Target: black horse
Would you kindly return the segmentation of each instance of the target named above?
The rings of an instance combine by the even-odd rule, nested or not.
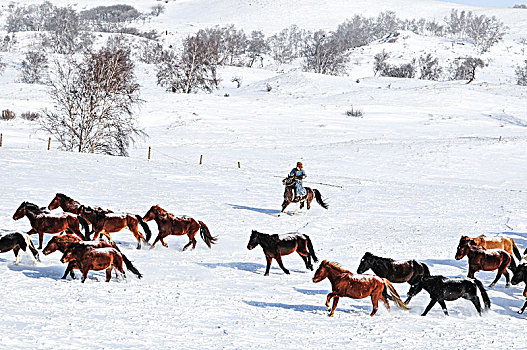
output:
[[[409,303],[412,297],[416,295],[424,289],[430,294],[431,300],[421,316],[425,316],[435,304],[437,302],[440,304],[445,315],[449,316],[446,306],[445,301],[451,301],[463,298],[471,301],[480,315],[482,311],[480,301],[477,295],[477,289],[479,289],[485,306],[485,310],[489,309],[491,305],[490,300],[481,282],[477,279],[465,278],[449,278],[439,275],[434,276],[422,277],[417,277],[415,283],[411,287],[408,293],[408,297],[405,304]]]
[[[521,262],[513,271],[513,276],[511,282],[514,285],[516,285],[520,283],[520,282],[524,282],[526,284],[523,294],[527,299],[527,263],[525,262]],[[517,313],[522,314],[527,307],[527,300],[526,300],[523,306]],[[526,260],[521,260],[524,261]]]
[[[39,256],[38,250],[35,248],[28,235],[18,232],[12,232],[0,236],[0,253],[9,252],[7,251],[13,250],[16,260],[15,264],[19,265],[18,264],[20,260],[20,250],[22,250],[28,254],[33,261],[33,262],[40,261]]]
[[[304,261],[307,269],[313,270],[313,267],[311,263],[311,257],[316,263],[318,261],[311,241],[308,235],[297,233],[292,233],[281,235],[276,234],[270,235],[253,230],[247,247],[250,251],[258,245],[262,246],[267,262],[265,276],[269,275],[270,266],[273,258],[276,259],[281,269],[287,274],[289,274],[289,270],[284,267],[281,258],[282,255],[288,255],[296,251]]]
[[[307,194],[299,199],[301,200],[295,200],[294,197],[295,186],[296,180],[294,176],[290,176],[282,180],[283,185],[285,185],[284,196],[284,200],[282,204],[282,209],[279,215],[281,215],[289,204],[293,202],[300,202],[300,206],[297,211],[304,207],[304,202],[306,202],[308,211],[310,209],[312,200],[315,199],[317,203],[325,209],[328,209],[328,204],[324,202],[320,193],[317,189],[312,189],[308,187],[305,187]]]
[[[359,266],[357,270],[357,274],[362,274],[370,268],[377,276],[384,278],[393,283],[402,283],[407,282],[411,285],[415,284],[417,276],[430,276],[430,272],[427,265],[416,260],[398,261],[388,258],[379,257],[367,252],[362,258]]]

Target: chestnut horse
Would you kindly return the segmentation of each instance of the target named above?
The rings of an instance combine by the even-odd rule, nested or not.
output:
[[[148,212],[144,215],[143,220],[146,222],[153,220],[157,223],[159,233],[151,247],[152,250],[159,240],[165,247],[169,246],[164,242],[164,238],[170,235],[188,235],[189,239],[189,243],[184,246],[183,250],[186,250],[191,244],[193,250],[198,242],[194,238],[198,231],[199,231],[202,238],[209,248],[217,241],[217,237],[212,236],[207,226],[201,221],[196,221],[195,219],[187,217],[175,217],[159,206],[155,205],[150,208]]]
[[[519,260],[523,259],[520,252],[515,243],[513,239],[508,237],[495,237],[487,238],[484,234],[477,237],[462,236],[460,240],[467,240],[472,239],[476,244],[481,246],[486,249],[502,249],[508,252],[511,256],[511,257],[515,256]],[[511,268],[516,268],[516,262],[512,258],[510,265]]]
[[[475,241],[467,237],[462,237],[459,243],[455,257],[456,260],[461,260],[466,254],[468,258],[469,269],[467,277],[474,278],[475,272],[482,271],[491,271],[498,270],[496,278],[488,287],[493,288],[500,278],[502,274],[505,275],[506,281],[506,288],[510,287],[509,278],[509,273],[507,269],[512,259],[511,255],[503,249],[490,249],[488,250],[476,244]]]
[[[115,213],[109,213],[104,211],[91,208],[90,207],[80,206],[79,209],[79,214],[92,224],[93,231],[95,232],[93,239],[96,240],[102,232],[111,242],[112,240],[109,233],[118,232],[127,227],[132,233],[138,242],[137,249],[141,249],[141,240],[147,243],[151,236],[151,231],[147,224],[142,220],[141,216],[125,213],[121,214]],[[145,232],[146,238],[139,232],[138,227],[140,223]]]
[[[332,292],[328,294],[325,305],[328,309],[330,318],[333,315],[338,303],[340,297],[348,297],[356,299],[361,299],[370,296],[373,305],[373,309],[370,316],[374,316],[378,309],[378,302],[381,298],[389,312],[391,310],[387,298],[389,292],[398,307],[406,310],[410,310],[403,302],[393,286],[387,279],[372,275],[355,275],[349,271],[342,268],[336,263],[325,260],[320,265],[313,278],[313,282],[317,283],[327,278],[330,280],[332,287]],[[332,298],[334,298],[331,310],[329,304]]]
[[[328,204],[324,202],[320,193],[317,189],[312,189],[308,187],[305,187],[307,194],[299,200],[295,201],[294,198],[295,178],[294,176],[290,176],[282,180],[283,185],[285,185],[284,194],[284,200],[282,204],[282,209],[279,216],[283,213],[285,209],[290,203],[295,202],[300,202],[300,207],[295,212],[295,214],[304,207],[304,202],[306,202],[308,211],[310,209],[312,200],[315,199],[317,203],[325,209],[328,209]]]
[[[28,217],[32,228],[27,234],[31,235],[32,234],[39,233],[39,245],[38,249],[42,249],[44,233],[55,234],[68,230],[74,233],[83,239],[86,237],[81,234],[80,225],[84,226],[85,236],[89,236],[89,227],[87,222],[81,217],[75,214],[69,213],[63,213],[60,215],[52,215],[43,210],[36,205],[28,202],[23,202],[16,211],[13,216],[13,220],[18,220],[26,216]]]
[[[75,235],[69,234],[64,234],[62,235],[54,236],[48,243],[42,252],[46,255],[50,254],[58,250],[63,254],[70,248],[76,247],[74,244],[78,244],[95,248],[113,248],[120,252],[127,269],[136,275],[140,279],[142,275],[127,257],[120,250],[115,242],[97,241],[80,241]],[[68,265],[61,279],[65,279],[69,273],[72,279],[76,279],[72,269],[80,269],[75,260],[68,263]]]
[[[318,261],[310,238],[304,234],[294,233],[283,235],[275,234],[271,235],[252,230],[247,249],[251,250],[260,245],[264,252],[267,262],[266,270],[264,276],[268,276],[273,257],[277,261],[280,267],[286,274],[291,273],[283,265],[281,256],[290,254],[296,251],[301,257],[303,259],[307,269],[313,270],[313,267],[311,263],[311,257],[316,263]]]
[[[72,213],[79,214],[79,209],[82,205],[78,202],[69,197],[61,193],[57,193],[53,199],[48,206],[48,209],[52,210],[60,207],[63,211]],[[99,207],[95,207],[94,209],[103,211],[107,213],[112,213],[112,210],[106,210]]]
[[[71,247],[66,250],[61,259],[62,263],[75,261],[77,267],[81,270],[82,274],[81,282],[84,283],[90,270],[98,271],[102,270],[106,270],[106,282],[110,282],[112,269],[113,267],[118,271],[126,278],[123,266],[123,259],[121,254],[114,248],[95,248],[91,246],[74,243]]]
[[[18,265],[20,260],[20,249],[27,253],[34,263],[40,262],[38,251],[34,246],[30,239],[28,235],[18,232],[11,232],[4,234],[0,235],[0,253],[4,253],[11,250],[14,252],[16,260],[14,264]]]

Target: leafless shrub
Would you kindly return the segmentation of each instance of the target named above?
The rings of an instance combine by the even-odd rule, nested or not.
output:
[[[272,36],[267,39],[267,44],[275,61],[281,64],[289,63],[296,58],[300,57],[304,42],[308,33],[304,30],[295,25],[293,25],[288,28],[284,29],[280,32]]]
[[[364,114],[362,110],[360,109],[355,109],[352,104],[350,111],[349,109],[346,111],[346,115],[352,117],[363,117]]]
[[[231,78],[231,82],[234,82],[238,85],[235,87],[240,88],[242,84],[242,78],[238,76]]]
[[[157,4],[151,7],[151,14],[156,17],[165,12],[165,6],[161,4]]]
[[[62,63],[56,62],[53,72],[55,73],[50,82],[50,96],[54,102],[55,106],[54,110],[45,110],[43,116],[39,119],[41,128],[56,138],[60,143],[62,149],[72,151],[102,153],[112,155],[128,155],[127,150],[134,137],[144,135],[144,132],[137,128],[134,113],[135,107],[143,101],[139,97],[139,85],[135,79],[133,62],[131,61],[129,52],[122,50],[112,51],[106,47],[97,52],[87,52],[82,60],[77,60],[71,56],[68,61]]]
[[[45,79],[46,72],[48,68],[48,61],[47,57],[44,52],[32,51],[28,51],[25,56],[20,68],[21,76],[21,81],[28,84],[43,83]]]
[[[517,84],[523,86],[527,86],[527,60],[525,60],[523,66],[518,65],[516,68],[515,72],[517,80]]]
[[[415,59],[408,63],[397,65],[390,65],[387,61],[390,56],[384,49],[382,52],[374,56],[374,71],[375,75],[380,74],[378,75],[386,77],[407,78],[414,78],[416,70],[415,63]]]
[[[4,109],[6,110],[2,110],[1,115],[1,119],[7,121],[7,120],[11,120],[15,118],[16,116],[16,114],[12,111],[8,109]]]
[[[468,57],[465,58],[459,58],[455,60],[451,68],[452,73],[451,80],[468,80],[467,84],[471,83],[475,78],[476,68],[483,68],[485,65],[483,61],[480,58]]]
[[[163,57],[163,46],[158,42],[150,40],[142,40],[138,47],[138,57],[139,61],[144,63],[151,64],[159,64]]]
[[[425,56],[421,56],[418,61],[420,73],[419,79],[426,80],[439,80],[443,69],[439,66],[438,59],[433,57],[430,53]]]
[[[20,115],[21,117],[21,118],[25,119],[29,121],[35,121],[39,119],[40,118],[40,114],[36,112],[27,111],[29,112],[25,112]]]
[[[2,75],[5,71],[6,65],[3,61],[1,56],[0,59],[0,75]]]
[[[345,46],[334,35],[328,34],[323,31],[317,31],[307,38],[302,53],[302,55],[305,59],[303,67],[305,71],[311,71],[317,73],[333,75],[339,75],[345,72],[346,65],[349,61],[349,54]]]
[[[249,60],[247,64],[248,67],[252,67],[257,59],[260,59],[261,64],[263,67],[263,55],[269,51],[269,47],[266,41],[265,36],[262,31],[252,31],[250,37],[248,40],[247,53],[249,57]]]
[[[272,91],[272,85],[270,83],[266,83],[266,91],[268,92]]]

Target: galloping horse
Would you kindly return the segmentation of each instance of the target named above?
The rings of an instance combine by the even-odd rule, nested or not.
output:
[[[310,238],[304,234],[294,233],[283,235],[275,234],[271,235],[252,230],[249,242],[247,248],[250,250],[254,249],[257,245],[261,245],[263,249],[267,262],[265,276],[269,275],[270,266],[273,258],[276,259],[280,267],[286,274],[291,273],[283,265],[281,258],[282,255],[288,255],[296,251],[301,257],[303,259],[307,269],[313,270],[313,267],[311,263],[311,257],[316,263],[318,261]]]
[[[59,215],[52,215],[43,210],[36,205],[28,202],[23,202],[12,216],[15,221],[27,216],[33,229],[28,232],[29,235],[37,233],[39,234],[39,249],[42,249],[44,233],[54,234],[69,230],[83,239],[86,237],[81,234],[80,225],[84,226],[85,236],[89,236],[89,227],[87,222],[80,216],[70,213],[62,213]]]
[[[81,282],[84,283],[90,270],[98,271],[102,270],[106,270],[106,282],[110,282],[112,269],[113,267],[118,271],[126,278],[123,266],[123,259],[121,254],[114,248],[96,248],[86,245],[75,243],[73,243],[71,247],[66,250],[61,259],[62,263],[75,261],[82,274]]]
[[[390,312],[390,307],[387,298],[388,293],[392,296],[397,306],[403,309],[409,309],[403,302],[391,283],[387,279],[372,275],[355,275],[349,271],[342,268],[336,263],[325,260],[320,264],[313,278],[313,282],[317,283],[327,278],[330,280],[332,287],[332,292],[328,294],[325,305],[328,309],[330,318],[333,315],[338,303],[340,297],[350,297],[356,299],[361,299],[371,295],[373,309],[370,316],[374,316],[378,309],[378,302],[380,298]],[[331,310],[329,305],[331,298],[334,298]]]
[[[512,256],[510,257],[516,256],[520,261],[522,258],[520,252],[515,243],[513,239],[508,237],[494,237],[488,238],[484,235],[479,235],[481,236],[475,237],[462,236],[460,240],[468,240],[472,239],[476,244],[481,246],[486,249],[502,249],[508,252]],[[510,268],[516,268],[516,262],[511,258]]]
[[[165,247],[169,246],[164,242],[164,238],[170,235],[188,235],[189,239],[189,243],[184,246],[183,250],[186,250],[191,244],[193,250],[198,242],[194,238],[198,231],[199,231],[202,238],[209,248],[217,241],[217,237],[212,236],[207,226],[201,221],[196,221],[195,219],[187,217],[175,217],[162,208],[154,204],[144,216],[143,219],[146,222],[153,220],[157,223],[159,233],[151,247],[153,249],[159,240]]]
[[[512,259],[511,255],[503,249],[490,249],[488,250],[476,244],[474,240],[462,237],[458,246],[455,258],[457,260],[461,260],[466,254],[468,258],[469,269],[467,277],[474,278],[475,272],[483,270],[484,271],[489,271],[498,270],[496,278],[489,286],[490,288],[494,287],[497,282],[500,278],[502,274],[505,275],[506,281],[506,288],[510,287],[509,278],[509,273],[507,269]]]
[[[90,208],[91,207],[79,206],[79,214],[91,223],[94,233],[95,233],[93,239],[97,239],[101,233],[107,237],[111,242],[112,240],[109,233],[118,232],[127,227],[132,233],[138,242],[137,249],[141,249],[141,239],[147,243],[151,236],[151,231],[147,224],[142,220],[141,216],[125,213],[121,214],[115,213],[110,213],[103,211]],[[146,235],[146,239],[138,230],[138,226],[140,223]]]
[[[310,209],[312,200],[315,198],[317,203],[325,209],[328,209],[328,204],[324,202],[320,193],[317,189],[312,189],[308,187],[304,187],[308,194],[296,201],[294,200],[295,176],[290,176],[282,180],[283,185],[285,185],[284,194],[284,200],[282,204],[282,209],[279,215],[280,216],[288,205],[293,202],[300,202],[300,207],[295,213],[304,207],[304,202],[306,202],[308,211]]]
[[[448,278],[439,275],[437,276],[421,276],[417,277],[416,281],[411,287],[408,293],[408,298],[405,304],[408,304],[411,298],[416,295],[424,289],[430,294],[431,300],[421,316],[425,316],[435,304],[437,302],[441,305],[444,314],[448,316],[448,313],[445,302],[463,298],[471,301],[480,315],[482,311],[481,304],[477,295],[477,289],[479,289],[485,306],[485,310],[488,310],[491,306],[489,297],[480,281],[476,279],[462,278]]]
[[[386,279],[393,283],[402,283],[407,282],[411,285],[413,285],[417,276],[430,276],[429,267],[425,264],[415,260],[399,261],[392,260],[394,259],[378,257],[368,252],[365,253],[360,262],[357,272],[359,275],[370,269],[378,276]]]
[[[520,284],[518,283],[523,282],[525,283],[525,287],[523,292],[523,296],[527,298],[527,261],[525,261],[525,256],[523,260],[522,258],[522,263],[519,264],[513,271],[513,276],[511,281],[513,285]],[[522,314],[527,307],[527,300],[526,300],[523,306],[517,313]]]
[[[13,250],[16,259],[15,264],[18,265],[20,260],[20,249],[27,253],[34,263],[40,261],[38,251],[34,246],[30,239],[28,235],[18,232],[11,232],[6,234],[0,235],[0,253],[4,253]]]
[[[48,209],[52,210],[61,207],[64,212],[70,212],[75,214],[79,214],[79,209],[82,205],[78,202],[69,197],[61,193],[57,193],[53,199],[48,206]],[[112,211],[103,209],[99,207],[95,207],[94,209],[106,212],[107,213],[112,213]]]

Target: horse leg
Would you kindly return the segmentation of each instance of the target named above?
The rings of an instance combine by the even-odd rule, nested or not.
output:
[[[527,308],[527,299],[524,304],[520,310],[519,309],[518,314],[523,314],[524,310]]]
[[[61,279],[66,279],[68,274],[70,274],[70,277],[73,273],[73,277],[71,278],[75,279],[73,272],[73,267],[75,263],[75,261],[70,261],[68,264],[66,269]]]
[[[371,300],[373,305],[373,309],[370,315],[372,318],[375,315],[378,309],[378,305],[379,295],[377,294],[371,294]]]
[[[81,283],[84,283],[87,277],[89,270],[89,268],[86,268],[82,269],[82,274]]]
[[[110,265],[106,270],[106,282],[109,282],[111,278],[112,269],[112,265]]]
[[[337,306],[339,300],[339,296],[335,296],[333,299],[333,304],[330,312],[328,316],[331,317],[332,317],[334,313]]]
[[[290,274],[289,270],[285,268],[283,264],[281,259],[281,255],[279,254],[277,254],[275,258],[277,261],[280,267],[284,272],[286,274]]]
[[[502,273],[503,273],[504,276],[505,274],[506,282],[506,288],[510,288],[510,278],[509,273],[507,269],[508,268],[504,268]]]
[[[435,304],[437,301],[437,300],[432,298],[430,302],[426,308],[425,309],[425,310],[421,316],[426,316],[426,315],[431,309]]]
[[[267,262],[266,266],[266,270],[264,276],[268,276],[269,274],[270,267],[272,262],[272,257],[266,256],[266,262]]]
[[[481,305],[478,297],[476,296],[478,295],[466,295],[468,296],[464,296],[464,298],[469,300],[472,302],[476,309],[479,315],[481,315],[482,311]]]
[[[325,305],[328,310],[329,312],[330,310],[330,306],[329,306],[331,299],[338,296],[338,293],[334,292],[332,292],[328,294],[327,297]]]
[[[151,245],[150,249],[153,249],[157,243],[161,238],[161,233],[159,233],[155,240],[154,239],[154,243]]]
[[[489,285],[489,288],[493,288],[496,284],[499,279],[501,278],[502,272],[501,270],[498,270],[496,277],[493,282]],[[508,280],[507,278],[507,285],[509,281]]]
[[[474,279],[475,278],[474,275],[476,271],[475,269],[469,266],[469,269],[467,277]]]
[[[389,303],[387,298],[381,293],[380,296],[380,298],[383,302],[385,306],[389,312],[391,311]]]
[[[13,251],[15,255],[16,261],[15,260],[15,265],[18,265],[21,257],[20,251],[20,247],[16,246],[18,247],[13,248]]]
[[[308,243],[304,241],[303,243],[299,243],[297,250],[297,253],[300,255],[304,262],[306,266],[306,268],[312,271],[313,271],[313,267],[311,263],[311,257],[308,251],[307,250],[306,243]]]
[[[137,249],[141,249],[141,237],[144,241],[144,237],[139,233],[137,223],[134,225],[132,225],[132,224],[128,226],[131,232],[132,232],[138,243],[136,250]]]
[[[440,305],[443,311],[446,316],[449,316],[448,311],[446,307],[446,305],[444,301],[445,300],[438,300],[438,302]]]
[[[38,235],[39,233],[39,245],[38,249],[40,250],[42,249],[42,245],[44,236],[44,233],[39,232]]]

